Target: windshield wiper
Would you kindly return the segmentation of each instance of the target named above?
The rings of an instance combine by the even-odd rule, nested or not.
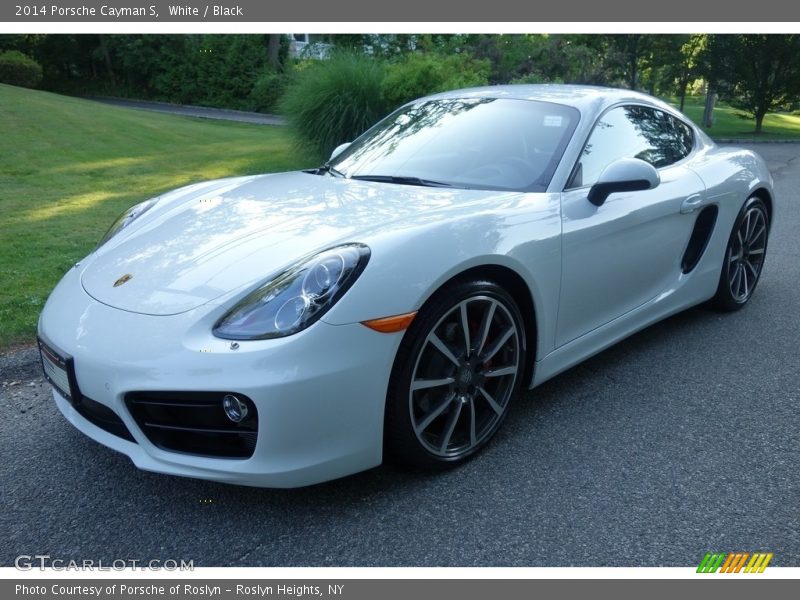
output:
[[[317,174],[328,173],[335,177],[343,178],[346,176],[341,172],[337,170],[337,169],[326,163],[316,169]]]
[[[409,176],[375,175],[354,175],[351,179],[367,181],[384,182],[407,185],[411,185],[431,187],[453,187],[453,185],[448,183]]]

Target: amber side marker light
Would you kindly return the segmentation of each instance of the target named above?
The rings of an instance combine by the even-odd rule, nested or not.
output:
[[[360,322],[365,326],[378,332],[385,333],[393,333],[405,330],[409,327],[418,312],[415,312],[375,319]]]

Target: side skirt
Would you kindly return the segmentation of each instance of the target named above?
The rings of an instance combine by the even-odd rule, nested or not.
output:
[[[673,288],[635,309],[554,350],[536,363],[531,388],[542,383],[626,338],[659,321],[712,298],[716,289],[719,273],[719,265],[712,265],[681,276],[682,281]]]

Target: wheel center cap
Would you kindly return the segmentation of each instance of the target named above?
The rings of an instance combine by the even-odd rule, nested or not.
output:
[[[459,384],[463,386],[467,386],[471,384],[473,380],[473,372],[467,365],[461,368],[457,379]]]

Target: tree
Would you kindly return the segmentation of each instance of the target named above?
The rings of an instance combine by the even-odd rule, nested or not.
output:
[[[107,36],[103,34],[98,34],[98,51],[104,63],[107,75],[111,82],[115,82],[115,76],[111,57],[108,46]]]
[[[641,71],[649,66],[653,60],[653,51],[658,36],[649,34],[622,34],[609,36],[610,44],[611,58],[616,61],[626,81],[627,86],[633,90],[638,88]]]
[[[669,87],[677,93],[680,101],[680,111],[684,110],[686,91],[690,83],[701,76],[703,56],[707,48],[709,35],[703,34],[663,36],[665,43],[660,45],[658,53],[658,62],[663,65],[664,75],[669,81]]]
[[[277,72],[282,70],[282,66],[280,58],[281,40],[281,34],[268,34],[268,62],[273,71]]]
[[[510,36],[486,36],[488,44],[494,38],[499,39],[502,43],[497,52],[498,58],[488,54],[475,50],[475,56],[489,58],[494,66],[490,81],[501,83],[514,82],[527,83],[546,82],[603,85],[616,83],[616,68],[608,59],[608,43],[607,36],[591,35],[576,35],[546,34],[544,35]]]
[[[745,35],[715,35],[710,42],[709,62],[710,84],[716,81],[720,95],[734,106],[751,114],[756,122],[755,133],[760,135],[765,115],[794,101],[800,96],[800,35],[749,34]]]
[[[507,83],[517,77],[535,70],[533,64],[541,46],[546,40],[547,36],[534,34],[509,34],[497,35],[474,34],[454,39],[459,45],[459,50],[468,52],[478,59],[484,59],[490,61],[491,67],[489,78],[491,83]]]

